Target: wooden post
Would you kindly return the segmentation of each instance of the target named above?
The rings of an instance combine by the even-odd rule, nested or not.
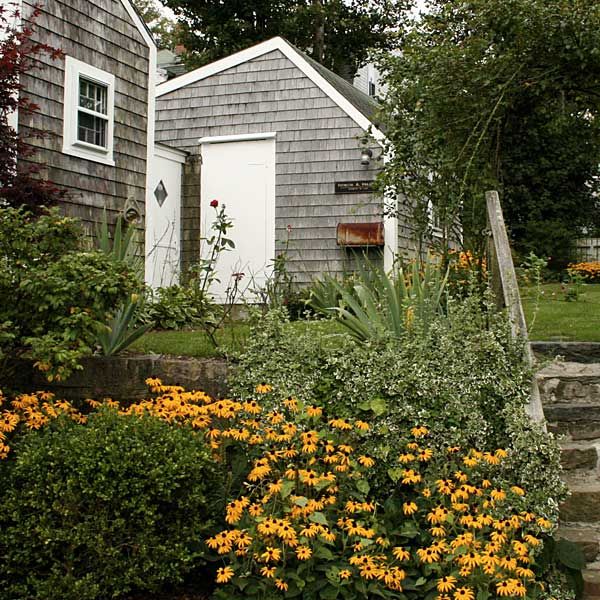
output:
[[[487,191],[486,196],[487,214],[492,238],[490,248],[492,275],[492,285],[498,299],[508,312],[513,337],[522,339],[525,343],[524,358],[533,371],[534,363],[534,358],[528,338],[527,327],[519,291],[507,233],[499,198],[498,191]],[[541,424],[545,428],[544,415],[537,380],[534,375],[532,382],[530,402],[527,407],[528,413],[533,420]]]

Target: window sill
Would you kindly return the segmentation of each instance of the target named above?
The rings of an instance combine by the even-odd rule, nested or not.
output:
[[[70,146],[64,145],[62,151],[65,154],[111,166],[115,166],[115,162],[112,156],[108,151],[96,150],[92,145],[76,143]]]

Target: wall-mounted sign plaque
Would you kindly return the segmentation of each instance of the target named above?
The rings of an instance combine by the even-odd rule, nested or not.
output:
[[[374,191],[373,188],[373,181],[345,181],[343,182],[335,182],[335,194],[369,193]]]

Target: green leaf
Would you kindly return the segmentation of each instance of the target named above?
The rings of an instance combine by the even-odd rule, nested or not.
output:
[[[393,482],[396,483],[401,479],[403,469],[396,467],[392,468],[391,468],[387,470],[388,475]]]
[[[320,512],[314,512],[316,513],[312,513],[309,517],[309,520],[315,523],[322,524],[320,525],[328,526],[328,522],[324,514]]]
[[[330,561],[334,559],[334,555],[329,549],[322,545],[318,545],[314,550],[314,557],[325,560]]]
[[[335,600],[339,593],[339,589],[335,586],[328,585],[319,591],[319,597],[324,600]]]
[[[386,401],[382,398],[378,397],[373,399],[370,403],[370,407],[373,412],[376,416],[380,416],[384,414],[387,410],[387,405]]]
[[[579,546],[568,540],[564,539],[556,540],[555,551],[556,559],[565,566],[575,570],[581,570],[585,568],[586,562],[585,556]]]
[[[356,485],[357,489],[363,494],[368,494],[370,490],[370,486],[367,480],[365,479],[361,479],[357,480]]]
[[[294,481],[287,480],[283,482],[280,494],[282,498],[287,498],[295,488],[296,484]]]
[[[411,521],[406,521],[403,525],[401,529],[401,535],[405,537],[413,538],[419,535],[419,531],[415,524]]]

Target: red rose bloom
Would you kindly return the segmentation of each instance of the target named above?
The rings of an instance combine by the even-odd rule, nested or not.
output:
[[[216,208],[218,205],[218,200],[214,199],[210,202],[210,206],[214,208]]]

